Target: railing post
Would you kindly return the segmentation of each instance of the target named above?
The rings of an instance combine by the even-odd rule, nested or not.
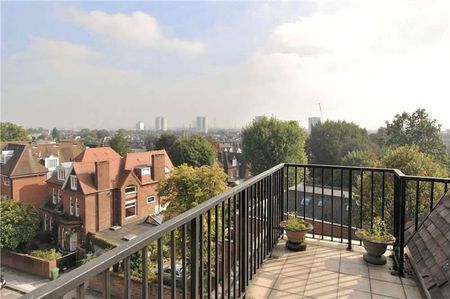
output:
[[[348,194],[349,201],[348,202],[348,243],[347,250],[351,250],[352,248],[352,171],[353,170],[349,169]]]
[[[286,165],[285,167],[282,168],[280,174],[281,172],[280,179],[280,190],[281,194],[280,201],[280,222],[284,220],[284,207],[285,193],[284,184],[285,174],[284,176],[285,169],[287,169]],[[281,229],[280,233],[282,237],[283,235],[283,231]]]
[[[199,222],[197,217],[191,220],[190,232],[191,232],[190,244],[191,258],[190,262],[191,266],[191,279],[190,298],[198,298],[199,284],[198,280],[199,268],[199,260],[198,249],[199,243],[198,245],[199,239]]]
[[[243,190],[239,199],[239,245],[240,249],[239,264],[239,289],[240,287],[239,294],[240,297],[242,293],[245,293],[246,287],[247,268],[248,266],[247,260],[248,256],[247,243],[248,232],[248,228],[246,224],[247,222],[247,194],[246,190]]]
[[[404,273],[404,258],[405,236],[405,222],[406,210],[405,212],[406,206],[406,182],[402,177],[401,179],[401,193],[400,212],[399,235],[399,251],[398,264],[399,262],[398,269],[398,275],[403,277]]]

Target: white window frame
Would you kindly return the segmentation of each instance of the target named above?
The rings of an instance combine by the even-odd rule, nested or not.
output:
[[[59,164],[59,159],[58,157],[50,156],[52,157],[45,158],[45,167],[49,170],[53,170],[57,168]],[[49,163],[51,162],[56,162],[54,163],[55,165],[51,167],[49,167]]]
[[[135,199],[131,200],[125,201],[125,219],[128,219],[137,216],[137,204]],[[126,216],[126,214],[127,208],[131,208],[134,207],[134,215]]]
[[[155,203],[156,201],[156,196],[154,195],[148,195],[147,198],[147,204]],[[153,198],[153,200],[149,201],[150,198]]]
[[[49,220],[49,231],[51,232],[53,229],[52,221],[52,217],[50,215]]]
[[[60,203],[62,199],[62,193],[61,189],[57,189],[57,203]]]
[[[129,185],[125,187],[125,193],[126,195],[131,194],[135,194],[137,191],[136,185]],[[128,191],[126,190],[130,188],[133,187],[134,189],[134,191]]]
[[[79,217],[80,207],[78,199],[76,197],[75,202],[75,216],[78,217]]]
[[[4,175],[2,177],[3,184],[6,186],[10,186],[10,178],[8,176]]]
[[[55,204],[58,202],[56,200],[57,198],[55,194],[56,192],[55,193],[55,188],[52,188],[52,203]]]
[[[142,167],[141,170],[141,176],[151,176],[151,168],[149,167]]]
[[[74,214],[74,202],[72,197],[70,197],[69,205],[70,203],[69,210],[69,214],[72,215]]]
[[[64,181],[65,179],[65,169],[62,167],[61,167],[57,169],[57,179],[60,181]]]
[[[77,179],[78,178],[74,175],[72,175],[70,176],[71,190],[76,191],[77,189],[78,184]]]

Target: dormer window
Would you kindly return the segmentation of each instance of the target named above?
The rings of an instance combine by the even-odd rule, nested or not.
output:
[[[233,168],[234,166],[238,166],[238,162],[235,156],[234,158],[233,156],[232,163]]]
[[[6,186],[10,186],[10,179],[9,177],[4,175],[3,177],[2,175],[2,180],[4,185]]]
[[[74,175],[72,175],[70,176],[71,190],[76,191],[77,189],[77,177]]]
[[[64,167],[59,167],[57,170],[57,179],[60,181],[64,181],[65,179],[65,171]]]
[[[141,177],[148,176],[152,175],[151,174],[151,168],[149,167],[142,167],[141,170]]]
[[[46,168],[50,171],[52,171],[56,169],[59,164],[59,158],[55,156],[52,155],[47,158],[44,159],[44,163]]]
[[[136,186],[134,185],[130,185],[126,187],[125,190],[125,194],[131,194],[136,193]]]
[[[0,163],[5,164],[7,163],[9,159],[13,156],[14,151],[10,150],[5,150],[4,152],[3,150],[0,156]]]

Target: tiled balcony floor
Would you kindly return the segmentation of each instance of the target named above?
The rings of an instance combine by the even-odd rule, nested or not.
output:
[[[363,259],[364,247],[354,246],[352,251],[345,250],[346,245],[337,243],[307,239],[308,248],[304,252],[292,252],[285,249],[285,240],[281,240],[273,252],[272,257],[267,260],[254,276],[246,293],[246,298],[333,298],[356,298],[360,299],[403,298],[414,299],[423,297],[414,279],[408,278],[400,278],[389,273],[392,266],[392,259],[387,257],[388,263],[383,266],[369,265]]]

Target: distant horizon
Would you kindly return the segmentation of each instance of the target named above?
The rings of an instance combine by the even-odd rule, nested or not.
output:
[[[450,77],[450,1],[405,0],[366,2],[345,1],[325,2],[319,0],[294,2],[8,2],[2,2],[1,77],[1,120],[19,124],[24,127],[91,128],[108,129],[133,128],[139,119],[152,129],[156,116],[164,115],[167,119],[169,128],[187,128],[198,115],[207,115],[209,127],[242,128],[259,115],[274,116],[282,120],[295,120],[306,129],[309,117],[320,116],[325,119],[353,122],[370,131],[376,130],[392,120],[396,114],[412,113],[421,107],[446,130],[450,127],[450,90],[447,82]]]

